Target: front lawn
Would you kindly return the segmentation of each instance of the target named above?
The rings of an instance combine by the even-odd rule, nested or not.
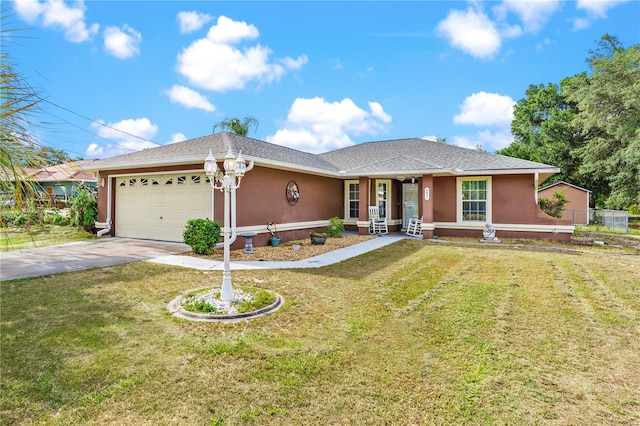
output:
[[[145,262],[39,278],[2,282],[0,289],[1,338],[0,415],[3,424],[182,424],[189,425],[284,424],[288,425],[491,424],[638,424],[640,420],[640,256],[602,251],[551,252],[493,245],[479,247],[405,240],[338,264],[318,269],[233,271],[234,286],[260,287],[281,293],[286,303],[280,311],[248,322],[228,324],[190,322],[170,316],[165,305],[186,290],[221,284],[221,274],[159,265]]]
[[[42,226],[36,225],[28,227],[16,228],[4,228],[0,229],[0,251],[8,251],[35,248],[58,244],[80,241],[95,238],[95,235],[87,232],[80,228],[69,226],[61,226],[48,224]]]

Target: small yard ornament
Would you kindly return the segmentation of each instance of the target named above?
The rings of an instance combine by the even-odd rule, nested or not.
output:
[[[483,240],[480,241],[489,242],[497,242],[501,241],[495,236],[495,228],[489,223],[487,223],[483,231]]]

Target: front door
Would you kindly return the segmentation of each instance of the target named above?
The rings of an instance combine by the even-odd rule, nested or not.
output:
[[[418,217],[418,183],[403,183],[402,186],[403,212],[402,218],[403,222],[402,228],[407,228],[410,219]]]

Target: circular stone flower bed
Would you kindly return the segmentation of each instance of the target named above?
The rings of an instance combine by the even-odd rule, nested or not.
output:
[[[169,312],[174,316],[194,321],[215,322],[231,322],[256,318],[278,310],[284,303],[284,299],[277,293],[262,289],[240,290],[235,288],[233,292],[234,297],[232,301],[220,301],[220,288],[212,289],[208,288],[189,291],[171,301],[168,306]]]

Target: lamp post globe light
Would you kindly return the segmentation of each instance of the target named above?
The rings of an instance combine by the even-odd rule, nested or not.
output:
[[[224,251],[223,274],[220,298],[223,301],[229,302],[234,300],[230,268],[230,246],[235,241],[236,235],[236,191],[240,186],[241,181],[245,174],[253,168],[254,164],[252,160],[248,166],[240,151],[237,158],[233,155],[230,146],[228,152],[225,157],[223,163],[224,170],[220,170],[210,148],[209,154],[204,163],[204,170],[210,182],[212,188],[217,189],[224,193],[224,216],[222,233],[224,239],[223,243]]]

